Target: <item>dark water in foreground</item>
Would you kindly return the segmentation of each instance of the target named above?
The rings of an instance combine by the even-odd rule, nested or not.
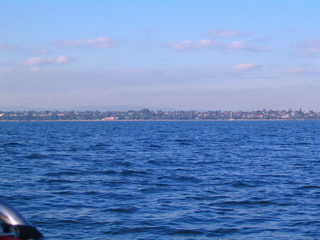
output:
[[[0,122],[0,169],[1,175],[0,194],[36,226],[50,239],[72,240],[85,239],[214,239],[320,239],[320,121],[309,122],[302,122]]]

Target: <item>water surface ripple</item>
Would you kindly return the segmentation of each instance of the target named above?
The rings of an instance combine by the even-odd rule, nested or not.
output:
[[[0,170],[2,174],[0,186],[2,198],[8,201],[44,233],[48,239],[90,239],[94,240],[109,239],[307,239],[320,239],[320,122],[316,121],[224,122],[180,122],[0,122]]]

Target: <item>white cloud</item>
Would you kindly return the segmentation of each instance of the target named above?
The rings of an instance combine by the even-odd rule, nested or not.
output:
[[[168,47],[174,50],[194,50],[211,47],[217,45],[217,43],[209,39],[205,39],[197,41],[187,40],[186,40],[178,42],[171,42],[167,44]]]
[[[119,42],[120,41],[116,40],[110,38],[104,37],[100,37],[95,39],[79,40],[81,39],[75,40],[57,40],[52,42],[53,45],[65,47],[75,47],[94,48],[110,48],[118,44]]]
[[[50,60],[42,58],[33,57],[31,58],[30,58],[24,61],[23,64],[28,66],[37,65],[42,65],[46,64],[50,62]]]
[[[207,48],[212,48],[221,50],[227,52],[241,51],[242,50],[246,51],[259,52],[268,50],[268,48],[251,45],[247,44],[247,42],[245,41],[233,41],[229,44],[225,44],[220,42],[214,41],[210,39],[202,39],[204,40],[195,41],[189,40],[170,42],[165,45],[174,50],[181,51],[189,51]]]
[[[235,41],[231,42],[226,48],[226,51],[233,51],[242,50],[246,48],[245,41]]]
[[[34,66],[51,65],[55,65],[60,64],[67,63],[70,61],[68,57],[64,55],[61,55],[56,58],[52,59],[53,58],[49,59],[47,58],[33,57],[28,59],[23,62],[23,65],[30,66]]]
[[[247,71],[259,68],[262,66],[256,64],[250,63],[240,63],[242,64],[238,64],[232,68],[235,70],[238,71]]]
[[[228,51],[229,52],[234,51],[238,51],[243,50],[256,52],[267,51],[268,49],[269,48],[255,46],[246,44],[246,41],[234,41],[224,47],[224,51]]]
[[[54,61],[54,63],[59,64],[66,63],[70,60],[69,59],[68,57],[64,55],[61,55],[57,57]]]
[[[214,30],[211,30],[209,33],[210,36],[213,37],[232,37],[244,35],[244,33],[237,30],[229,29],[218,29]]]

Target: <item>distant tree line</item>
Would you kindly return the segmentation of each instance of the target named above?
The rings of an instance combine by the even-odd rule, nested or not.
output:
[[[204,111],[204,112],[189,110],[191,111],[152,111],[148,109],[143,109],[138,111],[106,111],[102,112],[98,111],[0,111],[0,121],[64,121],[89,120],[93,121],[132,120],[320,120],[320,112],[296,110],[297,111],[289,110],[271,110],[243,111]]]

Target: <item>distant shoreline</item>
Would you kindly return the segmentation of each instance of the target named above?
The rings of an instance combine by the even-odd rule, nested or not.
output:
[[[236,119],[232,120],[214,119],[197,119],[199,120],[193,119],[188,120],[184,119],[163,119],[147,120],[140,119],[136,120],[0,120],[0,122],[242,122],[249,121],[247,122],[256,121],[268,122],[275,121],[288,121],[286,122],[293,121],[320,121],[319,119]]]
[[[187,111],[151,111],[147,109],[141,109],[143,110],[135,111],[131,110],[126,112],[118,111],[109,111],[105,112],[93,111],[17,111],[0,111],[0,121],[290,121],[294,120],[298,121],[311,120],[320,120],[320,112],[297,110],[299,111],[287,110],[260,110],[247,112],[241,111],[234,112],[232,111],[211,111],[201,112],[193,110]]]

